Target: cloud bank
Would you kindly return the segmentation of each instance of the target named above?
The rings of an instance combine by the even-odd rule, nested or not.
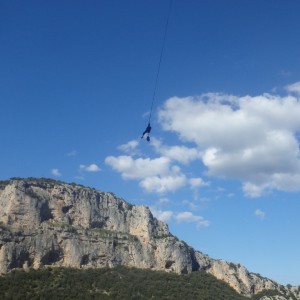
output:
[[[124,179],[129,179],[138,180],[140,185],[145,191],[150,192],[165,193],[170,191],[174,191],[182,187],[188,183],[188,179],[181,171],[180,167],[173,165],[171,159],[163,156],[151,159],[149,158],[134,158],[128,155],[118,156],[119,157],[110,156],[105,159],[105,163],[120,173]]]
[[[300,190],[300,173],[299,144],[298,140],[300,129],[300,81],[284,87],[287,94],[283,96],[266,93],[255,96],[239,96],[217,93],[207,93],[199,96],[179,98],[175,97],[168,99],[158,111],[158,121],[164,131],[176,134],[179,139],[177,144],[170,146],[164,143],[159,139],[152,137],[150,145],[156,157],[143,157],[139,140],[132,140],[118,147],[125,155],[107,157],[104,162],[122,175],[123,179],[130,180],[137,180],[141,188],[148,192],[161,193],[173,192],[187,186],[195,190],[209,184],[200,177],[191,177],[195,172],[195,161],[202,162],[199,166],[197,175],[201,173],[205,167],[207,176],[228,179],[235,179],[241,182],[245,195],[252,197],[258,197],[269,190],[296,191]],[[193,172],[186,171],[193,164]]]
[[[299,148],[297,137],[300,127],[300,103],[298,98],[294,95],[289,94],[285,96],[266,94],[255,96],[247,96],[241,97],[216,93],[210,93],[195,97],[188,97],[182,98],[174,97],[167,100],[159,112],[159,121],[163,130],[176,133],[182,142],[192,142],[201,152],[202,163],[206,166],[208,175],[224,178],[234,178],[240,180],[243,184],[243,188],[246,195],[254,197],[259,196],[266,190],[274,189],[287,191],[300,190],[300,171]],[[300,81],[285,88],[289,93],[300,94]]]

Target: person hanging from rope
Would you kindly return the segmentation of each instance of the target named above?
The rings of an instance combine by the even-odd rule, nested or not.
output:
[[[169,0],[169,5],[167,19],[165,25],[164,33],[163,37],[161,50],[160,53],[155,81],[154,87],[152,100],[150,108],[150,112],[148,125],[144,132],[143,133],[141,138],[143,139],[144,135],[147,134],[147,138],[146,139],[149,143],[150,141],[150,136],[151,128],[150,124],[155,100],[156,96],[157,89],[159,76],[162,62],[167,36],[169,22],[173,0]]]
[[[148,134],[146,139],[147,139],[148,142],[150,142],[150,136],[151,128],[150,123],[149,121],[148,125],[143,133],[141,137],[142,140],[145,134]]]

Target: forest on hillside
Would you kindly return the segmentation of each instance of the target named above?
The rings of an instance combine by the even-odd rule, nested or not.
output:
[[[246,298],[237,293],[225,283],[204,272],[196,272],[186,275],[179,275],[172,273],[161,272],[122,267],[97,269],[75,269],[50,267],[38,270],[31,269],[28,272],[16,270],[4,276],[0,277],[0,299],[7,299],[20,300],[28,299],[32,300],[37,299],[101,299],[203,299],[245,300]]]
[[[203,271],[196,272],[186,275],[178,275],[173,273],[169,273],[118,266],[117,268],[89,269],[78,269],[50,267],[37,270],[31,269],[25,272],[24,270],[15,270],[3,276],[0,276],[0,299],[21,300],[41,300],[78,299],[82,300],[87,299],[190,299],[211,300],[245,300],[250,298],[240,295],[228,285]],[[252,299],[259,299],[263,296],[269,295],[270,296],[279,295],[278,291],[265,291],[257,295],[253,295]]]

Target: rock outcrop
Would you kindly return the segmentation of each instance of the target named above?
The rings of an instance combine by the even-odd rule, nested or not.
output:
[[[203,269],[220,279],[226,282],[241,294],[249,295],[268,289],[290,292],[300,298],[297,293],[298,289],[284,287],[273,281],[250,272],[240,265],[212,259],[206,255],[190,247],[184,242],[179,240],[170,233],[166,224],[154,218],[149,208],[142,206],[134,206],[112,194],[73,184],[68,184],[47,179],[14,179],[0,184],[0,273],[5,273],[15,268],[39,268],[49,265],[80,268],[98,268],[107,266],[112,267],[120,264],[140,268],[147,268],[184,274]]]

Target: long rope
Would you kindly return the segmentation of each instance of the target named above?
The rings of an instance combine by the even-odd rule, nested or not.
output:
[[[163,39],[161,51],[159,60],[157,72],[155,82],[152,100],[150,110],[149,118],[149,122],[148,122],[150,125],[151,115],[152,117],[153,106],[155,101],[157,89],[158,82],[161,66],[163,56],[164,52],[167,35],[169,22],[170,17],[171,13],[172,3],[173,5],[173,0],[170,0],[169,6],[167,19],[166,21]]]

